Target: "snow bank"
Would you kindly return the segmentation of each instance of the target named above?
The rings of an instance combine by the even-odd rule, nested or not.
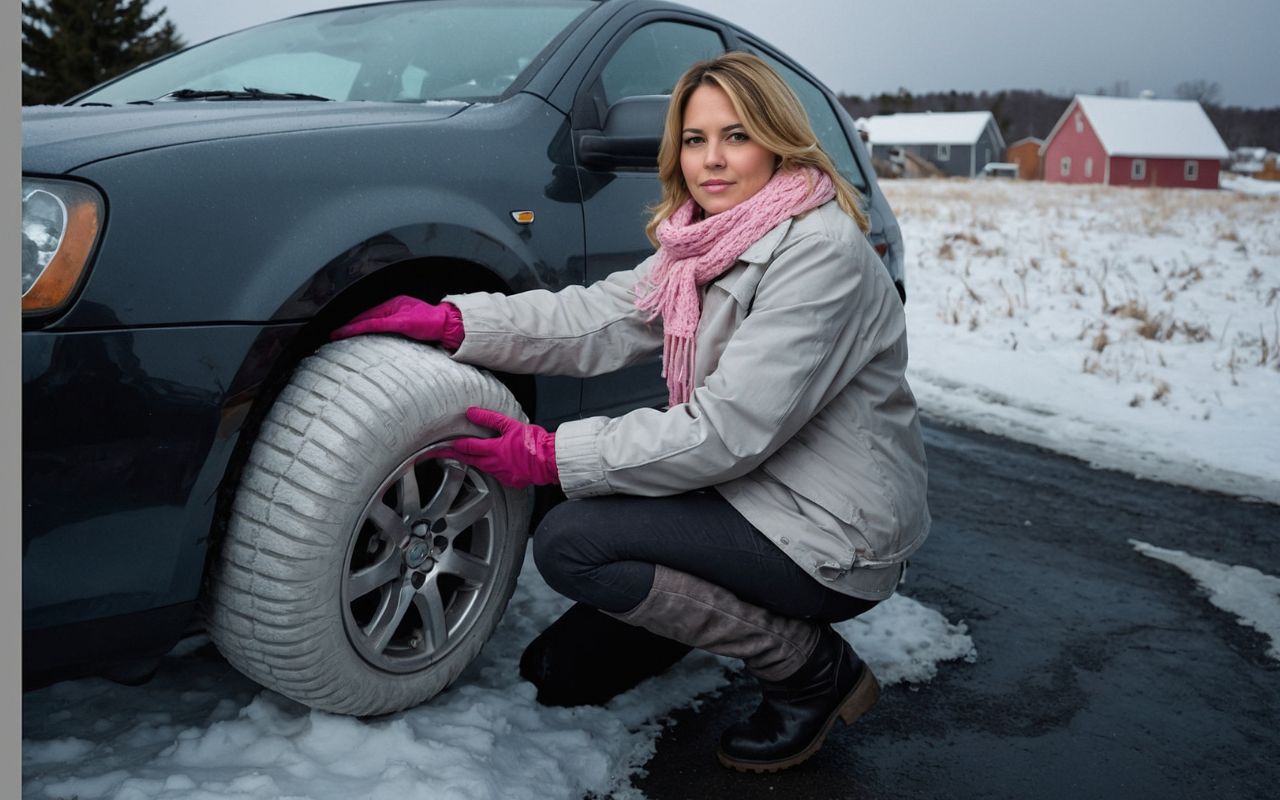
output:
[[[23,797],[134,800],[264,800],[268,798],[434,800],[579,798],[589,793],[637,798],[629,779],[652,757],[663,720],[675,709],[697,703],[694,698],[725,686],[736,663],[695,651],[672,670],[603,706],[553,710],[536,704],[534,687],[518,678],[517,663],[524,646],[570,604],[547,587],[529,560],[499,631],[454,687],[424,706],[376,720],[360,720],[312,711],[255,685],[225,665],[203,636],[186,640],[167,657],[155,681],[132,689],[97,679],[64,683],[24,695]],[[942,660],[973,658],[974,645],[963,626],[908,598],[896,596],[862,617],[839,626],[885,684],[929,681]]]
[[[1143,555],[1174,565],[1192,577],[1209,595],[1208,600],[1215,606],[1236,616],[1239,624],[1253,628],[1268,636],[1272,643],[1267,652],[1270,657],[1280,662],[1280,578],[1265,574],[1251,567],[1229,565],[1192,556],[1183,551],[1162,548],[1130,538],[1129,543]]]
[[[1247,176],[1239,176],[1223,172],[1220,176],[1220,184],[1221,188],[1236,192],[1253,195],[1280,195],[1280,181],[1266,181]]]

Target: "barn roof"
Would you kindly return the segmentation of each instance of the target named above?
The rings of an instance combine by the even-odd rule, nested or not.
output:
[[[1074,98],[1087,117],[1109,156],[1226,159],[1229,153],[1221,137],[1199,103],[1189,100],[1136,99],[1079,95]],[[1072,112],[1069,107],[1050,135],[1050,140]]]
[[[990,111],[973,111],[969,112],[944,112],[902,113],[872,116],[866,119],[866,126],[871,144],[915,145],[924,144],[975,144],[989,123],[1000,137],[999,130]],[[1003,147],[1002,137],[999,142]]]

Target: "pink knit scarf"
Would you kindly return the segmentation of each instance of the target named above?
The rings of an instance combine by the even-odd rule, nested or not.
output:
[[[657,226],[656,235],[660,245],[657,261],[643,287],[637,286],[637,308],[650,312],[649,321],[661,316],[664,333],[663,371],[669,390],[669,403],[673,406],[687,401],[691,395],[695,354],[695,338],[702,308],[698,288],[720,276],[754,243],[782,221],[824,204],[836,195],[833,184],[827,174],[812,168],[776,172],[767,184],[754,195],[734,207],[701,220],[695,220],[696,205],[691,198]]]

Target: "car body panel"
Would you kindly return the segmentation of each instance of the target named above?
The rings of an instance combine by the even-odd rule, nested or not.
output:
[[[215,101],[167,101],[155,105],[106,108],[94,107],[39,107],[23,111],[23,171],[28,173],[63,174],[90,162],[157,148],[206,141],[221,141],[245,136],[334,128],[432,121],[449,118],[468,106],[461,102],[437,102],[421,104],[370,103],[366,104],[289,101],[261,101],[256,103]]]
[[[453,127],[432,123],[278,133],[186,144],[98,160],[71,174],[107,188],[109,211],[99,255],[77,302],[55,325],[61,328],[107,327],[100,309],[111,308],[118,326],[308,319],[351,283],[390,263],[427,256],[460,259],[484,265],[514,288],[558,287],[581,278],[582,220],[569,152],[562,168],[548,161],[565,120],[541,100],[526,94],[503,105],[468,110]],[[508,213],[521,208],[536,211],[535,224],[519,226]],[[179,176],[158,185],[129,179],[140,173]],[[473,156],[467,159],[437,156],[465,146]],[[166,246],[156,247],[158,233]]]
[[[23,398],[23,627],[40,628],[75,622],[89,616],[115,616],[194,600],[198,591],[214,507],[249,401],[299,326],[248,326],[227,325],[146,328],[105,332],[27,332],[22,339]]]

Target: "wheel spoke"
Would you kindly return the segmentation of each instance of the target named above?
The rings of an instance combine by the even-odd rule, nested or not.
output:
[[[398,510],[402,516],[418,516],[422,510],[416,471],[412,464],[398,481],[399,487],[398,496],[399,506]]]
[[[438,565],[438,569],[446,573],[455,575],[461,578],[469,584],[475,586],[482,586],[489,578],[491,571],[491,565],[476,556],[457,550],[451,550],[448,556]]]
[[[445,514],[455,501],[461,489],[466,473],[466,468],[457,462],[451,461],[440,461],[444,475],[442,482],[423,512],[423,516],[432,519],[437,519]]]
[[[383,535],[393,547],[399,547],[409,538],[410,531],[403,518],[379,499],[375,501],[369,511],[368,518]]]
[[[441,597],[437,579],[433,575],[413,597],[413,602],[421,617],[424,627],[424,631],[430,643],[430,650],[438,650],[444,646],[448,637],[448,629],[443,602]]]
[[[396,546],[386,546],[383,553],[375,563],[354,572],[348,577],[348,600],[355,600],[400,577],[401,552]]]
[[[485,491],[471,497],[465,502],[447,513],[446,520],[449,530],[455,534],[462,532],[490,511],[493,507],[493,497]]]
[[[391,587],[370,623],[363,631],[370,640],[370,645],[375,652],[381,654],[389,644],[396,630],[410,606],[416,591],[409,581],[404,581],[397,587]]]

